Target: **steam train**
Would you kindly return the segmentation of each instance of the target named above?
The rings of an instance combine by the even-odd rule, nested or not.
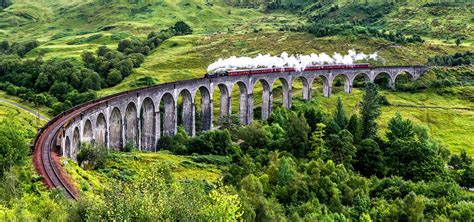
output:
[[[292,67],[287,67],[285,68],[269,68],[255,69],[237,70],[225,71],[209,72],[205,74],[204,78],[212,78],[224,76],[237,76],[246,75],[265,74],[272,73],[295,72],[299,71]],[[349,69],[370,68],[369,64],[358,64],[344,65],[328,65],[312,66],[306,67],[303,71],[326,70]]]

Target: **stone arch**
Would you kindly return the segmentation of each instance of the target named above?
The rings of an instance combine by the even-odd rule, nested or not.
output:
[[[277,78],[279,79],[275,79],[272,84],[272,92],[274,92],[275,87],[275,83],[279,81],[281,82],[282,88],[281,92],[282,94],[282,101],[283,107],[287,108],[291,108],[291,102],[290,89],[290,85],[287,79],[283,78]]]
[[[176,130],[176,106],[174,98],[171,93],[165,93],[162,97],[160,101],[160,105],[161,107],[161,102],[163,102],[164,108],[164,113],[160,115],[162,115],[163,125],[162,131],[162,135],[167,136],[171,136],[175,134]]]
[[[352,91],[351,82],[347,74],[337,74],[333,76],[331,83],[331,90],[335,89],[334,88],[333,85],[336,84],[337,81],[336,81],[338,77],[341,77],[344,81],[344,92],[349,93]],[[332,92],[331,93],[332,95]]]
[[[125,125],[125,141],[127,144],[131,141],[133,143],[133,147],[137,147],[138,145],[138,125],[137,110],[136,106],[134,102],[130,102],[127,107],[125,113],[125,117],[124,121]]]
[[[389,73],[385,72],[378,72],[374,77],[373,82],[380,86],[387,88],[394,88],[395,86],[394,84],[395,82],[391,75]],[[382,77],[386,77],[386,81],[384,78]]]
[[[221,124],[227,120],[225,119],[231,115],[231,105],[232,107],[231,100],[231,93],[227,86],[223,84],[219,84],[218,86],[219,92],[220,97],[219,98],[220,101],[219,106],[219,124]],[[216,93],[214,90],[213,96],[217,96],[215,95],[219,93]]]
[[[102,146],[106,146],[107,142],[107,124],[105,116],[103,113],[100,113],[97,118],[96,123],[96,127],[94,131],[95,133],[95,141],[97,145]]]
[[[120,110],[116,107],[112,110],[110,117],[109,124],[109,146],[114,149],[116,150],[120,150],[123,146],[122,129],[123,125],[122,124],[122,118]]]
[[[200,101],[201,121],[201,130],[206,131],[206,130],[210,130],[212,127],[212,114],[213,116],[212,109],[212,98],[209,89],[206,87],[202,86],[197,89],[200,93]],[[195,97],[196,99],[196,94]]]
[[[142,106],[140,110],[141,132],[141,149],[144,150],[151,151],[155,150],[156,134],[156,118],[155,113],[156,113],[154,104],[151,98],[148,97],[143,100]]]
[[[237,85],[239,89],[239,108],[238,112],[239,118],[241,124],[247,124],[248,122],[248,89],[247,85],[243,82],[239,81],[233,85],[232,88],[232,89]]]
[[[181,124],[184,128],[188,135],[194,135],[194,122],[193,124],[194,115],[193,98],[189,90],[185,89],[184,89],[180,92],[178,97],[181,97],[182,101],[181,102],[178,106],[181,112],[181,114],[179,117],[179,124]]]
[[[262,86],[262,92],[261,103],[262,101],[261,110],[261,118],[262,120],[266,120],[268,119],[270,114],[271,114],[272,101],[271,96],[272,98],[272,91],[270,85],[268,81],[264,79],[258,79],[253,86],[252,92],[255,94],[256,90],[255,89],[257,84],[260,83]]]
[[[350,81],[350,85],[355,88],[364,87],[366,82],[372,82],[373,80],[371,79],[369,74],[363,72],[359,72],[354,75]],[[360,81],[361,78],[363,78],[363,81]]]
[[[309,82],[307,78],[303,76],[296,76],[292,82],[292,94],[295,88],[294,86],[295,82],[297,82],[301,81],[302,85],[302,90],[301,88],[302,95],[302,99],[305,100],[309,100],[310,96],[311,89],[310,91],[309,86]]]
[[[331,88],[332,88],[327,77],[324,75],[317,75],[312,81],[311,86],[314,88],[318,86],[318,84],[322,84],[322,92],[323,96],[328,97],[331,95]],[[316,92],[317,93],[318,93],[317,89]]]
[[[70,158],[72,157],[71,148],[71,142],[68,136],[66,136],[65,145],[65,150],[64,152],[65,156]]]
[[[87,119],[83,127],[83,132],[82,141],[89,144],[92,144],[93,140],[93,133],[91,121],[88,119]]]
[[[399,85],[405,84],[409,82],[414,80],[415,79],[413,74],[407,70],[402,70],[393,75],[393,87],[391,88],[398,88],[401,86]]]
[[[75,127],[74,131],[73,132],[72,147],[71,147],[73,151],[71,157],[75,159],[80,150],[80,142],[81,140],[80,135],[80,131],[78,127]]]

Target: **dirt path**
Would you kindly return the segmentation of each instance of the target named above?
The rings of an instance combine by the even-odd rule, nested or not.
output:
[[[26,107],[20,104],[1,98],[0,97],[0,101],[3,102],[7,103],[14,106],[24,110],[28,112],[33,115],[37,116],[41,119],[48,121],[50,120],[49,118],[42,115],[37,112]]]

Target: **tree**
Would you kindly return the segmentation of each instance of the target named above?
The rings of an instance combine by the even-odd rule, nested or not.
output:
[[[353,144],[353,138],[349,131],[345,130],[341,130],[337,135],[335,134],[330,135],[326,145],[327,145],[330,159],[334,161],[335,163],[339,163],[344,164],[347,168],[352,168],[352,160],[356,153],[356,148]]]
[[[59,99],[57,100],[64,101],[66,97],[66,96],[69,92],[73,90],[73,89],[68,83],[64,82],[60,82],[56,81],[54,83],[49,90],[49,93],[57,98]]]
[[[237,134],[237,138],[243,141],[240,145],[242,149],[242,150],[247,151],[250,149],[258,149],[265,148],[270,142],[269,138],[267,137],[267,133],[264,129],[261,123],[254,121],[252,124],[238,128],[236,134]]]
[[[8,118],[4,118],[0,123],[0,177],[13,166],[23,164],[27,157],[28,159],[29,147],[25,139],[26,137],[25,133],[22,129],[21,125],[14,121],[13,115]]]
[[[310,129],[306,121],[306,120],[302,114],[297,115],[296,113],[292,112],[288,121],[287,134],[286,149],[290,151],[294,156],[299,157],[304,157],[308,152],[308,136]]]
[[[12,4],[11,0],[0,0],[0,8],[3,9],[7,8],[8,7]]]
[[[457,38],[455,43],[456,45],[457,46],[461,45],[461,39],[459,38]]]
[[[182,21],[178,21],[180,22],[175,23],[175,25],[171,28],[175,31],[176,35],[183,35],[192,34],[193,31],[189,25]]]
[[[354,164],[354,168],[360,172],[363,176],[369,177],[373,175],[382,176],[384,175],[384,169],[383,154],[378,145],[374,140],[370,139],[365,139],[358,145]]]
[[[109,86],[113,86],[119,84],[122,79],[122,75],[120,71],[116,69],[111,69],[107,76],[107,82]]]
[[[311,150],[308,156],[311,158],[315,159],[324,157],[326,154],[324,136],[324,131],[325,125],[322,123],[318,123],[316,127],[316,129],[312,134],[310,140],[310,150]]]
[[[355,144],[359,144],[361,140],[361,129],[360,120],[357,114],[353,114],[349,120],[349,122],[347,126],[348,131],[353,135],[354,143]]]
[[[375,138],[377,131],[377,125],[376,120],[380,114],[380,97],[378,93],[377,85],[373,83],[367,83],[365,88],[365,92],[363,96],[363,100],[361,102],[361,115],[362,137],[363,139],[370,138]]]
[[[338,97],[337,106],[336,110],[333,116],[334,122],[341,128],[339,129],[344,129],[346,128],[347,120],[346,114],[345,114],[342,102],[341,97]]]
[[[51,85],[50,84],[52,83],[50,83],[48,75],[44,73],[41,73],[36,80],[35,85],[36,90],[40,91],[38,92],[43,92],[48,90],[49,89]]]
[[[399,112],[397,112],[395,116],[389,121],[388,126],[389,131],[386,134],[387,138],[392,142],[396,140],[396,139],[407,140],[412,139],[415,135],[413,123],[408,119],[404,120]]]

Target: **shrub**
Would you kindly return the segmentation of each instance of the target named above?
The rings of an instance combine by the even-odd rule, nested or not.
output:
[[[94,147],[93,145],[89,144],[81,144],[81,149],[77,156],[77,160],[79,165],[84,168],[87,169],[99,169],[104,168],[108,157],[108,153],[107,148],[106,148],[102,146],[98,146]]]

